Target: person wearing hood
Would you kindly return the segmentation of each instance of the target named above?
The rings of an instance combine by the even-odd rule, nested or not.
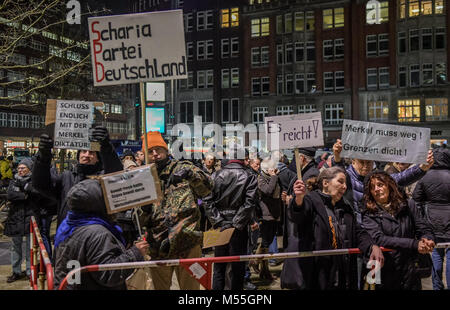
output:
[[[57,201],[57,226],[63,221],[68,211],[67,200],[67,194],[72,187],[76,184],[87,178],[87,176],[94,175],[106,174],[123,170],[123,166],[110,141],[107,129],[103,127],[97,126],[93,131],[92,135],[94,140],[100,142],[100,152],[96,152],[88,150],[78,150],[77,157],[78,162],[72,171],[65,171],[58,175],[55,170],[51,168],[51,158],[52,160],[51,150],[53,146],[53,140],[46,134],[42,134],[40,138],[39,148],[39,152],[36,159],[35,166],[32,177],[33,186],[38,190],[46,192],[53,192]]]
[[[147,241],[140,241],[126,250],[125,241],[120,228],[112,220],[111,216],[107,214],[106,207],[100,182],[93,179],[86,179],[72,186],[67,195],[67,202],[69,209],[67,215],[58,228],[55,237],[55,263],[54,267],[55,285],[57,289],[70,270],[70,261],[77,261],[81,266],[123,263],[143,261],[149,246]],[[126,279],[132,274],[133,269],[115,270],[80,273],[80,282],[67,285],[67,289],[76,290],[126,290]]]
[[[223,231],[229,228],[235,228],[230,240],[228,244],[215,247],[214,252],[214,256],[246,255],[248,242],[249,238],[248,233],[248,226],[252,221],[257,203],[257,188],[258,186],[256,176],[245,165],[244,159],[246,154],[240,147],[236,146],[229,150],[231,158],[223,168],[212,175],[214,182],[214,187],[211,193],[203,201],[207,216],[214,228]],[[245,262],[240,262],[236,263],[231,263],[231,276],[229,289],[234,290],[242,290],[244,286]],[[213,290],[225,290],[225,276],[228,263],[214,263]]]
[[[376,244],[395,251],[385,253],[385,262],[380,271],[381,284],[376,284],[376,289],[389,290],[421,290],[421,278],[415,267],[418,259],[418,254],[429,254],[435,246],[433,232],[424,220],[414,201],[407,198],[406,194],[400,189],[393,178],[386,171],[375,171],[367,175],[365,179],[363,202],[363,226],[368,232]]]
[[[421,209],[427,221],[430,225],[436,237],[436,243],[445,242],[450,242],[450,149],[441,147],[433,150],[435,163],[421,180],[417,184],[413,193],[413,198]],[[443,263],[446,255],[446,270],[445,275],[447,283],[447,289],[450,289],[450,251],[448,247],[447,249],[435,248],[432,254],[433,265],[432,276],[433,290],[444,290],[444,285],[442,281]]]
[[[32,160],[27,158],[21,161],[18,166],[18,172],[10,182],[7,192],[7,198],[11,203],[5,223],[4,235],[11,237],[11,253],[12,275],[7,278],[7,282],[10,283],[30,275],[30,256],[28,252],[22,253],[22,245],[23,237],[26,236],[26,249],[30,249],[30,220],[32,215],[39,221],[39,214],[38,205],[40,196],[38,192],[34,190],[31,184],[31,173],[33,166]],[[21,272],[21,266],[24,255],[26,258],[26,272]]]
[[[150,130],[147,134],[147,143],[149,163],[155,163],[160,181],[163,198],[160,202],[142,208],[144,212],[144,224],[147,229],[150,246],[150,255],[154,260],[165,259],[194,258],[201,257],[201,246],[203,233],[200,229],[200,221],[201,213],[197,200],[209,195],[214,185],[211,179],[204,171],[187,160],[175,160],[168,157],[168,147],[160,132]],[[155,290],[169,290],[171,285],[173,273],[176,273],[180,290],[199,290],[199,283],[181,266],[158,267],[150,270]]]
[[[382,264],[384,259],[381,250],[366,231],[357,223],[355,215],[351,206],[343,197],[346,190],[346,180],[345,171],[340,167],[332,167],[321,172],[318,178],[318,189],[307,193],[306,184],[301,180],[296,181],[294,185],[294,197],[290,203],[291,218],[296,227],[299,239],[300,251],[326,250],[358,247],[365,257],[378,261]],[[339,255],[337,256],[322,256],[311,258],[297,258],[302,271],[300,283],[302,288],[326,290],[337,289],[358,289],[358,279],[355,255]]]

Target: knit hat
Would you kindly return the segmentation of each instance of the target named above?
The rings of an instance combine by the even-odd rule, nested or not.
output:
[[[156,147],[162,147],[168,150],[168,147],[166,143],[163,139],[161,133],[157,131],[151,131],[147,132],[147,149],[150,149]],[[144,141],[144,136],[141,137],[142,141],[142,151],[144,151],[144,145],[145,139]]]
[[[132,151],[128,149],[125,151],[124,150],[123,157],[130,156],[134,158],[134,155]]]
[[[124,170],[128,170],[131,167],[137,167],[137,165],[134,161],[130,160],[124,160],[123,162],[123,166]]]
[[[24,165],[31,171],[33,167],[34,164],[31,158],[26,158],[22,160],[21,160],[19,164],[20,165]]]

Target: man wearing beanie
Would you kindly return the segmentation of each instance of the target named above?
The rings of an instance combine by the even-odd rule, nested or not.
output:
[[[106,128],[98,126],[93,130],[92,137],[100,143],[100,152],[96,152],[88,150],[82,150],[77,153],[77,158],[78,162],[72,171],[65,171],[58,175],[51,167],[53,140],[46,134],[42,134],[40,138],[39,148],[39,152],[36,157],[35,165],[32,176],[32,182],[34,187],[41,191],[54,193],[57,203],[57,224],[59,226],[66,216],[68,210],[67,199],[67,195],[70,189],[76,184],[87,178],[87,176],[105,174],[123,170],[123,166],[109,138],[109,134]]]
[[[203,201],[207,216],[214,228],[218,228],[222,231],[229,228],[235,228],[229,243],[222,246],[215,247],[215,256],[224,256],[247,255],[248,233],[248,226],[253,217],[256,205],[257,189],[257,181],[256,177],[245,165],[245,153],[236,145],[230,152],[231,158],[222,169],[212,174],[215,185],[213,191]],[[243,290],[245,270],[245,262],[231,264],[231,277],[230,290]],[[225,286],[227,263],[214,263],[213,290],[224,290]]]
[[[148,233],[148,241],[150,245],[150,255],[153,260],[168,259],[195,258],[201,257],[201,246],[203,233],[200,229],[200,211],[197,201],[209,194],[213,187],[213,182],[202,169],[195,166],[190,161],[170,159],[167,145],[158,131],[147,132],[147,144],[150,163],[155,163],[161,183],[163,198],[161,202],[142,208],[150,213],[145,223]],[[173,272],[177,275],[178,282],[181,290],[199,290],[199,283],[182,267],[168,267],[151,268],[150,270],[155,290],[170,290]],[[141,145],[145,146],[144,140]]]

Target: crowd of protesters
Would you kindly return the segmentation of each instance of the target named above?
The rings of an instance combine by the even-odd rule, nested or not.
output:
[[[4,233],[12,238],[11,258],[12,274],[7,281],[12,282],[30,275],[29,258],[22,251],[23,236],[29,241],[28,227],[31,216],[35,216],[55,270],[55,285],[59,285],[69,271],[67,261],[77,260],[84,265],[202,257],[207,253],[202,247],[203,234],[207,229],[234,230],[228,243],[213,248],[213,256],[232,256],[254,254],[359,248],[361,254],[297,258],[214,264],[212,289],[248,290],[257,288],[249,279],[252,272],[264,280],[273,281],[276,277],[269,267],[283,263],[280,281],[282,289],[363,289],[368,271],[367,262],[374,261],[381,266],[381,282],[374,287],[381,290],[406,289],[421,290],[422,262],[431,262],[433,289],[443,289],[443,260],[447,257],[446,283],[450,282],[449,249],[434,248],[437,243],[450,242],[450,150],[443,146],[429,151],[426,163],[415,165],[400,162],[384,163],[369,160],[341,158],[342,144],[338,138],[331,151],[316,156],[316,148],[300,148],[298,157],[290,161],[280,150],[265,155],[236,146],[228,148],[226,159],[211,150],[200,161],[189,158],[175,159],[160,132],[149,132],[142,150],[135,153],[126,150],[120,159],[110,141],[106,128],[96,126],[91,137],[100,143],[100,151],[78,150],[76,165],[69,171],[59,172],[51,165],[53,140],[45,134],[40,137],[39,152],[31,159],[21,160],[15,175],[10,174],[1,157],[2,182],[8,185],[7,196],[11,203]],[[163,195],[160,202],[111,215],[107,213],[101,186],[95,175],[136,169],[145,164],[145,146],[148,152],[148,164],[155,164]],[[68,285],[69,289],[126,289],[126,280],[133,270],[83,273],[80,283]],[[169,290],[175,273],[180,290],[197,290],[201,286],[182,266],[149,268],[154,289]],[[57,230],[52,243],[49,224],[55,215],[57,220]],[[23,255],[27,258],[26,271],[21,270]],[[383,247],[393,251],[382,252]],[[278,244],[279,235],[284,242]]]

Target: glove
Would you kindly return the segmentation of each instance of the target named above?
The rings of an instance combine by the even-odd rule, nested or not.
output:
[[[53,140],[46,134],[41,134],[40,138],[39,147],[40,157],[42,161],[51,161],[52,157],[51,150],[53,147]]]
[[[222,226],[220,230],[220,232],[222,232],[227,229],[232,228],[233,228],[233,225],[231,224],[226,224]]]
[[[193,176],[193,171],[187,168],[184,168],[177,171],[171,175],[171,184],[176,185],[184,180],[189,179]]]
[[[93,131],[92,134],[93,141],[97,141],[99,142],[101,146],[105,146],[109,145],[110,141],[108,130],[104,127],[100,126],[96,126]]]

